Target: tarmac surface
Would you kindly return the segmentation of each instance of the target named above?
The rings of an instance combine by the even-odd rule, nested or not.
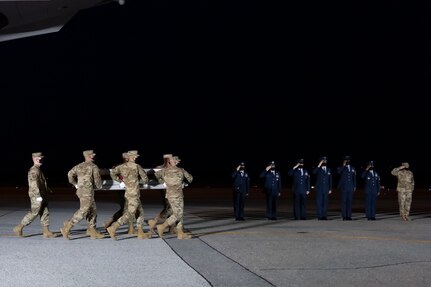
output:
[[[42,237],[39,219],[23,229],[25,237],[15,237],[12,230],[29,210],[29,201],[26,188],[5,187],[0,189],[0,286],[170,286],[174,285],[187,286],[431,286],[431,193],[427,190],[415,190],[411,212],[411,221],[404,222],[399,218],[396,191],[383,191],[377,201],[377,221],[368,221],[364,216],[364,201],[360,189],[355,193],[353,221],[342,221],[340,217],[339,197],[335,190],[330,197],[329,217],[327,221],[316,220],[313,194],[308,198],[308,220],[293,220],[291,192],[286,189],[278,203],[279,220],[269,222],[265,217],[265,198],[258,188],[253,189],[246,203],[246,221],[235,221],[233,216],[231,188],[199,187],[186,187],[185,192],[185,227],[191,231],[193,238],[189,240],[179,240],[173,235],[165,235],[163,239],[154,234],[152,239],[138,240],[135,236],[127,234],[127,226],[119,228],[117,241],[110,238],[103,228],[103,222],[118,210],[116,191],[96,191],[96,200],[98,211],[98,230],[106,234],[106,238],[94,240],[85,235],[86,221],[81,221],[72,229],[71,240],[65,240],[59,232],[64,220],[68,220],[80,205],[72,187],[54,187],[50,200],[50,229],[60,235],[56,238],[46,239]],[[147,219],[155,216],[162,209],[159,190],[142,191],[141,198]]]

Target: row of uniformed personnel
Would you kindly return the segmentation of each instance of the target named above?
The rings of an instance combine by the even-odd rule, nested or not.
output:
[[[310,192],[310,174],[304,166],[304,159],[298,159],[293,167],[289,170],[288,174],[293,178],[292,184],[293,198],[293,211],[295,220],[306,219],[306,206],[307,196]],[[342,164],[336,169],[339,179],[337,187],[341,195],[341,214],[342,220],[352,220],[352,209],[353,195],[357,187],[356,176],[356,168],[351,165],[351,156],[344,156]],[[316,177],[315,183],[316,199],[316,208],[318,220],[327,220],[328,198],[331,193],[333,188],[331,168],[327,166],[327,159],[325,156],[320,158],[318,165],[311,171]],[[266,196],[266,216],[268,220],[277,220],[277,200],[281,193],[282,189],[280,172],[276,169],[275,162],[271,161],[259,175],[263,180],[263,190]],[[400,167],[394,168],[391,172],[392,175],[397,176],[398,182],[397,188],[398,194],[400,215],[403,220],[408,221],[414,185],[414,179],[413,174],[409,169],[409,165],[406,161]],[[368,220],[376,220],[376,202],[381,188],[380,183],[380,176],[374,169],[374,161],[369,161],[361,176],[365,183],[364,187],[365,197],[365,212]],[[244,203],[246,195],[249,193],[250,183],[250,178],[245,169],[245,165],[242,161],[232,173],[233,182],[234,204],[234,212],[236,220],[244,220]]]

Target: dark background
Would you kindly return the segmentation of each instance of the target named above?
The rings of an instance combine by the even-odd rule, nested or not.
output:
[[[352,162],[360,172],[368,160],[374,160],[385,185],[396,185],[396,178],[389,175],[391,169],[404,161],[410,161],[418,183],[428,188],[429,182],[429,72],[430,32],[426,23],[426,6],[406,1],[364,1],[353,3],[346,1],[172,1],[127,0],[124,6],[113,3],[81,11],[58,33],[0,43],[1,136],[2,159],[0,184],[25,184],[32,152],[41,151],[46,155],[44,169],[51,183],[67,184],[67,170],[83,160],[82,150],[95,149],[98,167],[110,167],[121,162],[121,152],[136,148],[142,154],[138,161],[143,167],[154,167],[162,162],[162,153],[178,154],[183,160],[181,165],[194,176],[196,185],[230,185],[230,174],[240,160],[245,161],[255,184],[259,184],[258,173],[266,167],[268,160],[275,160],[284,176],[297,158],[304,158],[310,170],[322,155],[328,156],[330,166],[334,168],[341,163],[341,156],[348,154],[352,156]]]

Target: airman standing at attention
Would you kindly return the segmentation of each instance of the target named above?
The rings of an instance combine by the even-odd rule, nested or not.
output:
[[[188,173],[184,168],[177,167],[178,161],[172,157],[168,160],[168,166],[161,169],[156,172],[155,175],[158,181],[166,184],[166,196],[172,209],[172,213],[163,224],[157,225],[157,230],[160,238],[162,238],[165,229],[175,224],[177,228],[177,239],[190,239],[191,235],[184,232],[183,227],[184,200],[183,185],[186,180],[190,184],[193,179],[192,175]]]
[[[43,237],[47,238],[51,238],[56,236],[49,229],[49,217],[48,202],[47,198],[48,190],[51,191],[48,187],[45,177],[41,169],[42,162],[43,156],[41,152],[32,153],[33,166],[29,169],[28,174],[28,183],[29,187],[28,192],[31,204],[31,210],[25,215],[20,224],[13,228],[14,233],[18,236],[23,236],[23,228],[33,222],[37,216],[40,216],[40,220],[43,230]]]
[[[342,220],[352,220],[352,212],[353,196],[355,191],[357,187],[356,174],[356,169],[350,164],[351,158],[350,156],[344,156],[342,165],[337,168],[337,172],[340,176],[337,186],[341,194],[341,204]]]
[[[264,182],[263,183],[263,190],[266,195],[266,216],[268,220],[277,220],[277,200],[281,195],[282,189],[281,178],[281,174],[276,168],[275,162],[271,161],[265,169],[260,174],[260,178],[262,178]]]
[[[244,210],[245,200],[246,196],[248,196],[250,188],[250,178],[246,170],[244,161],[239,163],[239,164],[233,172],[231,176],[233,180],[233,205],[235,220],[240,221],[245,221],[244,214]]]
[[[415,183],[414,176],[412,172],[409,168],[409,163],[403,162],[400,167],[394,168],[391,172],[392,175],[397,176],[398,183],[397,184],[398,198],[399,206],[399,210],[401,218],[405,221],[409,221],[409,216],[412,199],[412,195],[414,188]]]
[[[375,215],[376,217],[376,207],[377,197],[380,192],[380,178],[379,174],[375,171],[374,166],[374,161],[369,161],[366,167],[361,176],[364,180],[365,206],[365,210],[366,216],[368,220],[376,220]]]
[[[102,180],[98,166],[94,162],[94,158],[96,154],[91,150],[86,150],[82,152],[85,159],[85,161],[73,167],[68,173],[68,180],[76,189],[76,195],[78,196],[80,203],[80,208],[75,212],[70,220],[64,222],[64,226],[60,230],[65,239],[69,239],[70,231],[72,227],[85,218],[87,219],[88,225],[86,233],[93,239],[99,239],[105,236],[96,230],[97,209],[94,197],[94,187],[98,189],[102,188]]]
[[[327,220],[328,198],[332,191],[332,175],[330,167],[327,166],[327,156],[321,157],[317,167],[314,168],[312,172],[316,177],[315,183],[316,193],[316,206],[317,216],[318,220]]]
[[[139,186],[140,182],[148,185],[148,177],[143,167],[135,162],[139,156],[138,151],[132,150],[127,152],[128,158],[128,162],[122,164],[111,170],[111,178],[114,180],[119,181],[121,185],[124,185],[125,189],[125,197],[127,204],[127,208],[121,217],[106,229],[112,239],[116,240],[116,231],[120,226],[125,224],[136,218],[136,222],[138,231],[137,239],[146,239],[151,238],[151,234],[143,232],[144,220],[144,210],[140,198],[140,190]]]
[[[307,196],[310,192],[310,176],[308,172],[304,167],[304,159],[301,158],[297,160],[295,165],[288,171],[288,175],[293,177],[292,185],[293,197],[294,204],[293,202],[294,218],[296,220],[306,220],[307,218],[306,208]]]

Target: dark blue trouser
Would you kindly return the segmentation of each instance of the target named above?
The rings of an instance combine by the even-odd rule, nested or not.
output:
[[[266,216],[268,219],[272,219],[277,217],[276,203],[277,203],[278,194],[274,195],[269,193],[266,193]]]
[[[365,192],[365,209],[366,217],[369,218],[375,218],[376,210],[376,208],[377,194],[371,191],[367,191],[369,192]]]
[[[353,189],[345,189],[341,191],[341,207],[342,217],[343,219],[347,218],[351,218],[352,214],[352,210],[353,194],[354,193]]]
[[[236,219],[243,218],[244,216],[244,210],[245,194],[243,193],[238,192],[234,191],[233,193],[233,197],[234,213]]]
[[[327,217],[328,199],[328,192],[324,191],[321,191],[317,190],[316,197],[316,207],[317,217],[320,219],[325,218]]]
[[[295,192],[294,195],[294,219],[306,219],[306,194],[304,193],[299,193]]]

